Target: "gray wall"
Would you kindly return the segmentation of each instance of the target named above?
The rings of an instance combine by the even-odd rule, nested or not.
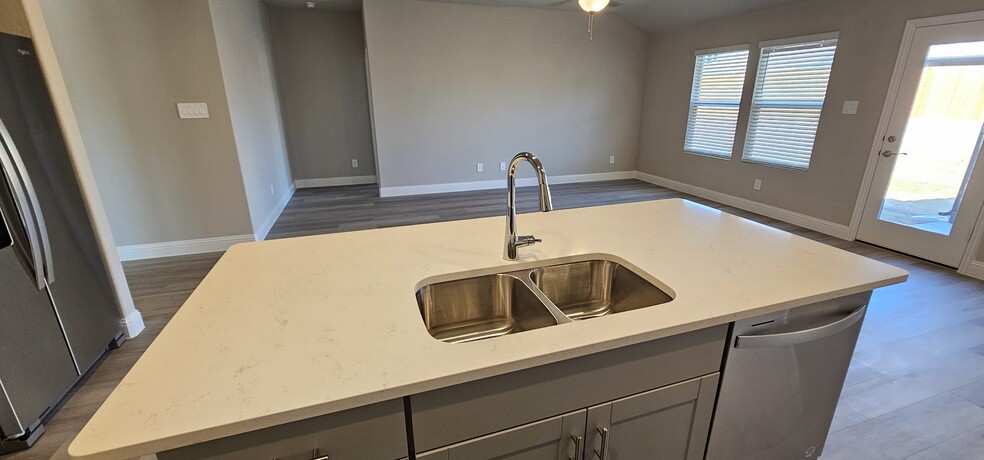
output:
[[[382,187],[434,184],[501,179],[497,164],[526,149],[540,155],[550,175],[635,170],[646,54],[646,35],[615,15],[601,15],[596,18],[593,42],[586,37],[586,15],[577,12],[507,7],[492,7],[399,0],[365,0],[364,7],[376,132],[378,168]],[[486,172],[476,173],[476,162],[485,162]],[[609,155],[616,155],[617,163],[609,165]]]
[[[893,70],[906,20],[917,18],[984,9],[983,0],[824,0],[737,17],[657,34],[651,37],[644,113],[640,141],[639,170],[648,173],[771,205],[844,225],[849,224]],[[758,56],[756,43],[765,40],[827,32],[840,31],[837,54],[832,69],[825,107],[821,116],[812,162],[809,171],[795,171],[740,162],[755,67]],[[733,159],[727,161],[686,154],[683,149],[694,63],[694,50],[751,42],[753,46]],[[861,100],[858,115],[840,115],[843,100]],[[762,190],[757,192],[751,188],[756,177],[763,180]]]
[[[273,8],[269,10],[275,65],[284,118],[290,162],[295,179],[315,179],[375,175],[364,52],[364,33],[361,13],[289,8]],[[352,168],[351,159],[357,159],[360,167]]]
[[[118,246],[236,235],[253,234],[241,176],[208,3],[200,0],[137,1],[127,0],[42,0],[42,8],[102,197]],[[178,120],[176,102],[208,102],[211,119]]]
[[[269,29],[265,6],[258,0],[209,0],[217,47],[228,100],[235,142],[254,234],[261,240],[269,230],[294,189],[287,160],[280,106],[278,98],[271,54]]]

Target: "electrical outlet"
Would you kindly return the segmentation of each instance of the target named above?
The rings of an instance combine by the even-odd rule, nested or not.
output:
[[[609,157],[609,163],[611,164],[615,164],[615,156],[613,155]]]
[[[477,163],[476,168],[477,172],[483,172],[484,170],[484,164],[482,163]]]
[[[753,186],[753,189],[756,190],[761,190],[762,184],[762,180],[760,179],[755,179]]]
[[[503,161],[499,163],[499,170],[502,171],[506,171],[507,167],[507,163]]]
[[[352,168],[358,168],[358,161],[357,159],[353,159],[351,160],[352,166]]]

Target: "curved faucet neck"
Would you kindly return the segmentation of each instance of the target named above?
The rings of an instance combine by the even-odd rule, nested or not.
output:
[[[529,162],[534,169],[538,180],[539,190],[540,208],[541,212],[547,212],[553,209],[552,201],[545,171],[541,162],[534,154],[527,152],[522,152],[513,157],[507,170],[507,187],[508,191],[507,206],[511,209],[515,208],[516,170],[523,161]]]
[[[520,163],[527,160],[535,170],[537,176],[539,187],[540,208],[541,212],[547,212],[553,209],[552,201],[545,171],[539,159],[531,153],[527,152],[518,153],[511,161],[507,171],[507,217],[506,238],[504,252],[504,259],[509,260],[514,260],[518,258],[517,248],[534,244],[540,241],[532,236],[517,236],[515,197],[516,182],[515,177],[516,171]]]

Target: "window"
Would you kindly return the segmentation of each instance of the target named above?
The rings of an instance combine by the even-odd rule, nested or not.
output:
[[[762,43],[743,157],[745,161],[798,169],[808,169],[810,163],[817,128],[826,92],[837,41],[837,34],[828,34],[778,42]]]
[[[746,72],[748,53],[747,45],[743,46],[697,52],[686,136],[684,148],[687,152],[718,157],[730,158],[732,154],[740,102]]]

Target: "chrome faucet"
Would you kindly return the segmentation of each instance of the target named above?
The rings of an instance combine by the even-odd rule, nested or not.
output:
[[[513,157],[510,163],[507,174],[507,219],[504,254],[505,260],[514,260],[518,259],[517,248],[527,246],[543,241],[531,235],[525,236],[517,236],[516,223],[515,195],[516,191],[515,176],[517,167],[524,160],[528,161],[533,167],[536,173],[539,185],[540,212],[548,212],[553,209],[552,202],[546,175],[541,162],[536,156],[528,152],[522,152]]]

